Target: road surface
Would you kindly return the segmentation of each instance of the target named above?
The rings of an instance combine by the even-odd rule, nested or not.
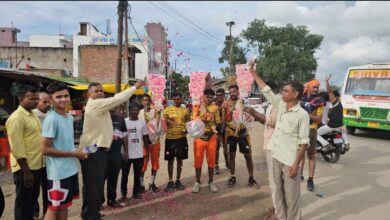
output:
[[[303,219],[314,220],[325,220],[334,219],[351,220],[368,219],[383,220],[390,219],[390,136],[388,132],[365,132],[359,131],[357,135],[349,137],[351,144],[351,150],[341,157],[338,163],[332,164],[325,162],[321,157],[317,157],[317,167],[315,179],[316,188],[314,192],[306,191],[306,181],[302,182],[301,191],[303,206],[302,211]],[[249,188],[247,184],[248,175],[242,155],[237,155],[237,184],[233,189],[226,186],[229,174],[225,168],[222,174],[215,177],[215,182],[219,189],[218,193],[210,193],[207,188],[207,179],[206,166],[203,167],[202,182],[202,188],[199,194],[191,194],[191,188],[194,182],[193,155],[192,146],[190,146],[189,159],[184,162],[182,179],[187,188],[183,191],[176,191],[172,193],[146,193],[142,201],[132,201],[124,208],[113,210],[105,208],[103,212],[107,214],[104,219],[132,219],[172,219],[247,220],[263,219],[266,209],[272,205],[271,201],[266,170],[266,165],[264,155],[261,149],[262,135],[262,125],[258,124],[251,130],[253,145],[255,178],[260,181],[261,189]],[[0,180],[6,199],[6,207],[3,219],[13,219],[14,186],[10,175],[2,171]],[[161,159],[161,166],[157,179],[157,184],[162,190],[167,181],[166,163]],[[79,219],[81,200],[76,200],[69,212],[70,219]],[[132,176],[130,173],[129,184],[130,193],[132,186]],[[306,162],[304,173],[306,179],[308,174]],[[144,181],[149,184],[149,178]],[[220,158],[221,165],[224,159]]]

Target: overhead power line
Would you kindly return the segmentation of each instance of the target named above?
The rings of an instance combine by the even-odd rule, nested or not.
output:
[[[180,17],[185,20],[192,25],[203,32],[204,33],[213,38],[215,40],[220,41],[224,42],[223,41],[219,39],[195,23],[190,19],[186,17],[182,14],[176,9],[171,6],[167,3],[163,1],[159,2],[159,3],[169,9],[174,13]]]
[[[162,8],[155,4],[151,1],[149,1],[149,3],[172,18],[186,27],[193,30],[194,31],[209,39],[214,40],[213,38],[207,35],[200,31],[196,28],[195,28],[191,25],[189,25],[185,23],[181,20],[179,20],[177,16],[172,15],[171,13],[166,10],[162,9]]]

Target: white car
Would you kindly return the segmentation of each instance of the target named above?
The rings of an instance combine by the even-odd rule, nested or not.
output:
[[[254,109],[258,112],[262,114],[265,114],[265,109],[264,111],[265,107],[264,109],[263,103],[261,103],[261,99],[259,98],[248,98],[248,106],[253,108]]]

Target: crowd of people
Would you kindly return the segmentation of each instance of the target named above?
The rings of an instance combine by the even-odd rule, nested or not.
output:
[[[161,190],[156,184],[157,173],[160,167],[160,140],[152,142],[146,125],[152,120],[160,117],[166,122],[167,130],[165,135],[164,160],[167,161],[168,180],[164,192],[186,189],[181,180],[183,161],[188,159],[189,147],[187,138],[186,123],[196,118],[201,119],[205,125],[204,135],[194,138],[193,145],[195,179],[192,188],[192,193],[199,193],[201,189],[201,175],[204,158],[206,160],[208,171],[208,188],[210,192],[217,192],[218,188],[214,183],[214,175],[221,173],[219,162],[219,153],[222,146],[225,165],[231,174],[226,185],[233,188],[236,183],[235,162],[237,149],[244,156],[248,173],[248,185],[251,187],[259,185],[254,177],[252,154],[253,149],[248,129],[244,124],[234,123],[233,114],[239,102],[239,89],[237,85],[229,85],[229,98],[225,100],[225,90],[206,88],[203,93],[202,103],[191,111],[182,106],[183,98],[179,92],[172,95],[173,105],[162,109],[155,108],[149,95],[145,94],[141,100],[142,105],[131,101],[128,106],[128,118],[124,113],[124,105],[139,87],[143,86],[143,82],[138,82],[133,86],[106,99],[101,83],[91,83],[88,88],[88,100],[85,107],[83,130],[78,147],[74,145],[73,118],[66,110],[70,100],[69,88],[61,82],[52,82],[43,92],[31,85],[21,85],[17,91],[19,106],[6,122],[6,126],[11,149],[11,167],[16,190],[14,217],[18,220],[38,218],[41,209],[45,219],[67,219],[68,207],[72,205],[72,200],[79,198],[80,194],[78,162],[81,166],[82,183],[81,192],[82,196],[81,219],[102,219],[101,208],[106,201],[109,207],[118,208],[128,199],[128,179],[131,166],[133,166],[133,180],[132,199],[143,199],[142,194],[148,190],[155,193]],[[271,81],[264,82],[251,65],[250,71],[269,105],[264,115],[246,106],[243,111],[265,125],[263,146],[267,163],[273,205],[266,216],[270,219],[301,219],[300,181],[304,179],[302,174],[305,152],[309,161],[309,175],[306,188],[311,191],[315,189],[314,180],[316,145],[318,139],[325,147],[329,145],[320,135],[342,127],[342,106],[337,92],[332,91],[329,82],[330,76],[326,77],[327,98],[318,95],[320,81],[312,80],[305,85],[296,81],[287,82],[280,90],[276,83]],[[144,180],[150,160],[151,171],[150,182],[147,190]],[[120,188],[121,198],[116,199],[116,191],[120,172],[122,170]],[[39,207],[38,198],[41,190],[43,207]],[[349,149],[349,142],[344,135],[345,147]],[[173,177],[176,158],[176,180]],[[105,183],[107,187],[105,197],[104,190]]]

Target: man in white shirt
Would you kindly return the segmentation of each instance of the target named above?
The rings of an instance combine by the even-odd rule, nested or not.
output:
[[[50,97],[46,92],[41,91],[39,94],[39,101],[36,109],[31,110],[36,113],[42,125],[47,113],[50,109],[51,108]],[[41,185],[42,195],[43,213],[43,217],[46,213],[48,205],[47,186],[47,174],[45,165],[45,161],[44,160],[43,165],[43,166],[41,170]],[[34,218],[38,219],[40,210],[39,204],[38,200],[34,207]]]
[[[140,109],[139,105],[136,103],[131,103],[129,106],[130,117],[126,118],[125,122],[127,130],[128,146],[128,154],[129,160],[125,161],[122,167],[122,173],[121,186],[122,200],[126,200],[128,186],[127,185],[128,181],[128,177],[131,166],[133,164],[134,176],[133,193],[133,198],[138,199],[142,199],[141,192],[141,172],[144,160],[143,146],[148,147],[150,143],[146,127],[146,123],[143,119],[139,119],[138,116]]]

